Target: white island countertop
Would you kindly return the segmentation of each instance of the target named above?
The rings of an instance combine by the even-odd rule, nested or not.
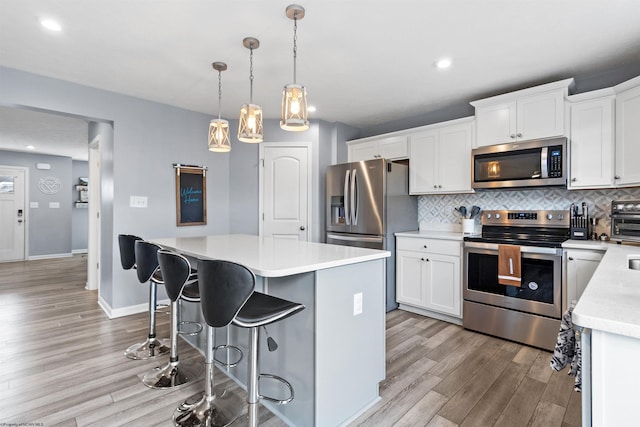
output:
[[[640,271],[628,269],[628,263],[629,257],[640,258],[640,247],[611,244],[605,245],[597,245],[598,249],[606,249],[606,253],[600,263],[573,311],[572,319],[576,325],[602,331],[640,339]]]
[[[218,235],[208,236],[149,239],[154,243],[197,258],[220,259],[243,264],[253,271],[256,275],[264,277],[281,277],[389,257],[391,253],[387,251],[300,241],[290,239],[266,237],[238,234],[240,235]]]

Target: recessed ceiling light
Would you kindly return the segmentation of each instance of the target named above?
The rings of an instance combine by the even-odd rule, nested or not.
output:
[[[436,65],[437,68],[441,69],[445,69],[450,67],[452,63],[450,59],[446,58],[445,58],[437,61],[435,65]]]
[[[31,145],[27,145],[26,148],[30,150],[35,150],[35,146]]]
[[[42,26],[50,30],[58,32],[61,31],[61,26],[56,21],[49,19],[42,19],[40,22]]]
[[[316,107],[314,106],[308,106],[307,111],[311,113],[314,112],[316,112]]]

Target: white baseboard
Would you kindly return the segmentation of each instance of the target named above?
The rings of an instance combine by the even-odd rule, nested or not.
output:
[[[62,253],[60,254],[54,254],[40,255],[30,256],[29,255],[28,260],[33,260],[50,259],[61,258],[72,257],[72,253]]]
[[[424,309],[407,305],[400,303],[399,305],[399,309],[402,310],[429,317],[444,321],[458,325],[462,326],[462,319],[453,316]]]
[[[72,252],[72,254],[84,254],[88,253],[88,249],[73,249]]]
[[[113,309],[100,295],[97,301],[99,305],[105,313],[111,319],[127,316],[140,313],[147,312],[150,304],[146,303]],[[168,299],[158,301],[158,304],[170,304],[170,300]]]

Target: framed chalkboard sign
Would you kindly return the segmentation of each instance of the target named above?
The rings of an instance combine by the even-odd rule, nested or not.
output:
[[[178,164],[174,165],[176,171],[176,226],[199,225],[206,225],[206,167],[192,166],[188,166]]]

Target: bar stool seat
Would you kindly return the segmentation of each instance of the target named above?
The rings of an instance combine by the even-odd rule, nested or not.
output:
[[[282,377],[271,374],[260,374],[258,362],[259,340],[259,328],[285,319],[303,310],[304,305],[254,291],[251,296],[233,320],[233,324],[250,329],[249,362],[247,377],[248,426],[253,427],[258,426],[258,404],[261,399],[269,400],[278,404],[285,404],[291,402],[294,398],[294,390],[290,383]],[[259,394],[259,381],[262,377],[278,381],[287,387],[290,396],[282,400]]]
[[[165,289],[170,300],[171,314],[171,331],[170,358],[167,364],[162,367],[156,367],[146,374],[142,380],[147,387],[158,389],[175,388],[186,384],[196,379],[202,374],[203,368],[202,363],[191,360],[181,361],[178,354],[178,340],[179,328],[181,324],[195,322],[179,322],[180,312],[180,300],[196,303],[200,303],[199,286],[197,280],[197,274],[192,273],[190,262],[182,255],[160,248],[157,252],[157,257],[160,269],[163,273]],[[202,325],[199,330],[195,333],[202,331]]]
[[[166,339],[160,339],[156,337],[156,316],[157,294],[157,285],[165,283],[159,267],[157,256],[157,252],[161,247],[152,243],[141,240],[134,240],[134,247],[137,275],[139,282],[144,283],[149,282],[149,330],[147,339],[141,343],[137,343],[129,347],[125,352],[125,357],[136,360],[153,358],[170,352],[170,348]]]

